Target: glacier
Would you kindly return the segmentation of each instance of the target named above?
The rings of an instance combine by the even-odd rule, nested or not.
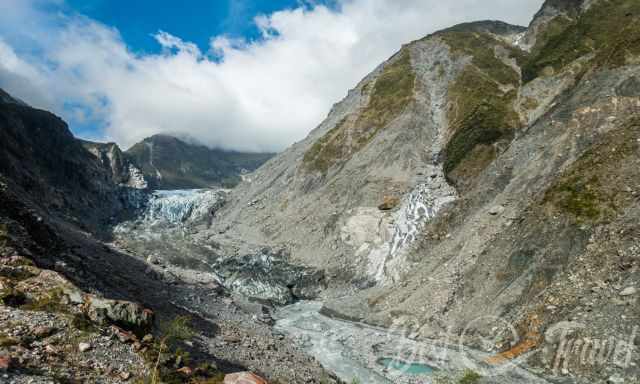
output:
[[[195,189],[191,190],[161,190],[153,192],[150,196],[142,215],[142,220],[153,223],[160,222],[164,222],[170,224],[178,224],[200,220],[213,216],[216,210],[222,206],[226,193],[222,190],[208,190]]]

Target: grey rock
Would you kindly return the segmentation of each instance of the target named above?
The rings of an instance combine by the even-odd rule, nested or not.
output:
[[[144,331],[149,329],[152,325],[154,316],[153,312],[136,303],[125,301],[105,299],[90,295],[85,298],[85,312],[90,319],[100,324],[114,324],[122,327],[128,330],[139,331]]]
[[[505,210],[505,207],[501,205],[498,205],[491,207],[488,213],[493,216],[501,215]]]
[[[621,297],[622,296],[631,296],[636,294],[637,292],[637,288],[633,287],[628,287],[624,289],[620,292]]]
[[[618,375],[613,375],[615,376],[612,376],[607,379],[607,384],[623,384],[625,383],[625,379]]]

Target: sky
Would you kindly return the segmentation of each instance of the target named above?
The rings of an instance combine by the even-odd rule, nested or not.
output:
[[[195,0],[182,2],[163,0],[0,0],[0,88],[36,107],[52,111],[63,118],[78,137],[98,141],[115,141],[125,149],[143,138],[160,133],[192,138],[211,147],[247,151],[280,151],[303,138],[325,118],[331,107],[373,69],[396,52],[401,45],[457,23],[485,19],[496,19],[526,26],[543,0],[458,0],[450,2],[430,0]]]

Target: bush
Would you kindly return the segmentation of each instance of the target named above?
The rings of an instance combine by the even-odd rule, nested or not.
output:
[[[466,370],[460,380],[457,382],[460,384],[474,384],[478,382],[482,377],[482,376],[475,372],[471,370]]]

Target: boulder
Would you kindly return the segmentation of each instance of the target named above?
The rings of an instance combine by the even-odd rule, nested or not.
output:
[[[634,287],[628,287],[626,288],[620,292],[620,295],[623,296],[631,296],[636,294],[637,293],[637,289]]]
[[[193,374],[193,370],[189,367],[185,367],[179,368],[176,372],[181,374],[185,376],[190,376]]]
[[[505,210],[505,207],[501,205],[497,205],[490,208],[489,213],[490,215],[495,216],[501,215]]]
[[[382,211],[386,211],[394,209],[400,203],[400,199],[398,197],[392,196],[384,196],[383,201],[378,207],[378,209]]]
[[[152,311],[132,302],[100,298],[88,294],[85,298],[84,309],[87,316],[93,321],[100,324],[115,324],[127,330],[138,332],[149,330],[152,325],[154,315]]]
[[[266,380],[252,373],[248,372],[241,372],[239,373],[229,374],[225,376],[223,384],[269,384]]]

